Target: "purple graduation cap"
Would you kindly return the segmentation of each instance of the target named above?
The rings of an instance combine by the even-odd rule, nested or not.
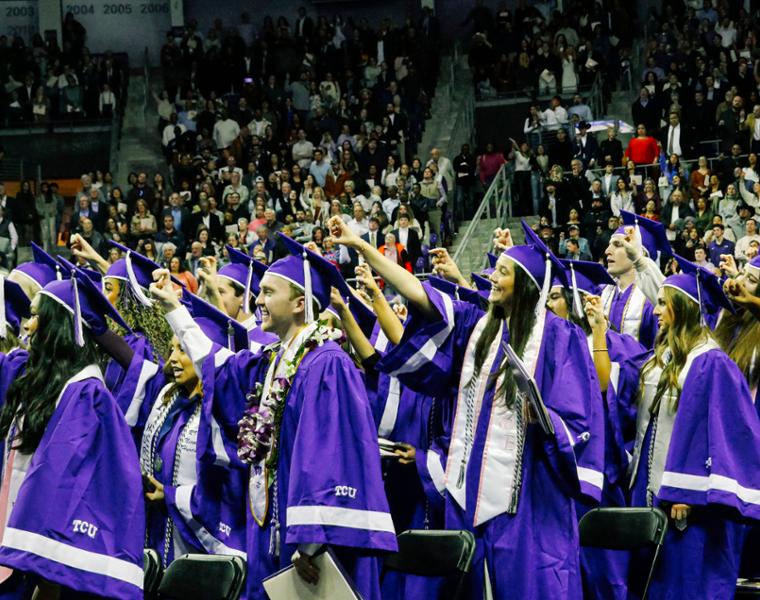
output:
[[[195,295],[184,290],[183,297],[194,320],[209,339],[218,344],[234,352],[248,348],[248,332],[244,326],[215,307]]]
[[[13,272],[20,273],[42,288],[52,281],[61,280],[63,277],[59,263],[41,247],[33,242],[31,244],[33,260],[22,264],[16,267]]]
[[[492,284],[489,278],[483,274],[473,273],[471,275],[472,280],[478,292],[487,300],[491,290]]]
[[[483,296],[476,290],[469,288],[460,286],[447,280],[437,276],[429,276],[427,280],[433,288],[438,290],[455,299],[473,304],[479,308],[483,308],[484,300]],[[489,287],[490,290],[490,282]]]
[[[599,263],[587,261],[579,261],[561,260],[560,262],[564,265],[573,295],[573,307],[576,315],[580,317],[583,313],[580,292],[597,296],[601,294],[601,286],[608,285],[614,285],[614,281],[605,268]]]
[[[161,267],[155,262],[141,254],[111,239],[108,243],[113,247],[117,248],[125,255],[110,266],[104,277],[122,280],[128,284],[138,301],[144,306],[151,306],[152,302],[147,295],[147,291],[153,281],[153,272]],[[171,281],[183,287],[183,283],[171,276]]]
[[[756,276],[760,277],[760,253],[758,255],[751,259],[745,266],[754,272]]]
[[[489,275],[495,270],[496,263],[498,259],[498,256],[488,251],[487,256],[489,266],[481,271],[481,274],[487,277]]]
[[[77,269],[91,279],[95,284],[100,285],[102,281],[103,276],[99,273],[91,269],[77,266],[62,256],[59,255],[55,257],[61,267],[61,271],[64,278],[70,278],[73,271]]]
[[[7,279],[0,274],[0,338],[6,339],[8,328],[17,336],[20,334],[21,320],[30,317],[30,306],[31,302],[24,292],[20,285]]]
[[[315,319],[312,300],[316,302],[320,311],[329,308],[331,289],[334,286],[341,290],[346,284],[338,269],[334,265],[291,238],[278,233],[279,238],[292,255],[278,260],[271,264],[266,273],[284,279],[298,288],[304,291],[305,301],[305,323],[312,323]]]
[[[102,335],[108,329],[107,316],[128,332],[132,331],[118,312],[88,276],[75,269],[70,279],[50,282],[39,292],[54,300],[72,313],[76,343],[80,346],[84,346],[84,338],[83,327],[85,326],[91,330],[94,336]]]
[[[267,265],[228,245],[226,247],[230,261],[230,263],[219,270],[217,275],[244,289],[244,295],[243,310],[245,314],[250,314],[251,310],[250,305],[250,301],[251,293],[255,298],[259,293],[259,287],[260,281],[264,274],[268,269]]]
[[[675,257],[681,269],[681,273],[669,276],[664,281],[662,286],[677,289],[699,305],[703,324],[706,324],[705,315],[715,315],[722,308],[734,313],[734,308],[724,292],[719,278],[708,270],[693,263],[677,255]]]
[[[621,210],[624,225],[618,228],[613,235],[626,235],[625,226],[634,226],[634,235],[638,237],[642,246],[647,252],[650,258],[657,261],[658,251],[664,256],[672,256],[673,254],[671,247],[666,235],[665,227],[660,223],[627,211]]]

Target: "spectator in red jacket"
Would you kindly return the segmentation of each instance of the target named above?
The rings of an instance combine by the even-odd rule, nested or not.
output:
[[[659,156],[659,149],[658,144],[655,138],[648,135],[644,124],[637,124],[637,136],[631,139],[624,153],[623,166],[629,158],[637,165],[644,165],[656,163]]]

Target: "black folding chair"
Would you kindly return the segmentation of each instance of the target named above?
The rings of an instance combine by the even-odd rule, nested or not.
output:
[[[149,549],[144,549],[144,580],[143,587],[145,600],[150,600],[154,598],[163,574],[163,568],[159,555],[155,550]]]
[[[738,600],[760,599],[760,580],[756,579],[740,579],[737,583],[735,597]]]
[[[579,523],[580,545],[585,546],[617,550],[632,550],[654,545],[655,549],[642,597],[642,600],[646,598],[648,590],[668,527],[666,514],[658,508],[614,507],[593,509],[584,515]]]
[[[246,574],[246,563],[242,558],[235,556],[185,554],[175,559],[166,569],[158,590],[158,598],[162,600],[185,600],[191,598],[195,600],[237,600],[241,594]]]
[[[464,597],[463,592],[464,579],[470,568],[475,548],[475,540],[470,532],[462,530],[408,530],[398,536],[399,551],[386,557],[384,563],[384,568],[414,575],[433,577],[448,577],[454,585],[445,587],[453,593],[446,597],[456,600]]]

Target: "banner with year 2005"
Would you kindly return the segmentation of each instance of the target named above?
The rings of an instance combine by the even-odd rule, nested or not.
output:
[[[39,23],[38,0],[0,0],[0,35],[6,35],[9,39],[12,37],[19,37],[23,39],[28,46],[31,42],[32,38],[38,31]]]
[[[171,28],[171,18],[169,0],[62,0],[63,13],[71,12],[87,31],[87,45],[93,54],[108,51],[125,51],[129,53],[131,67],[143,65],[145,47],[148,48],[151,65],[155,66],[159,64],[160,49],[165,41],[165,35]]]

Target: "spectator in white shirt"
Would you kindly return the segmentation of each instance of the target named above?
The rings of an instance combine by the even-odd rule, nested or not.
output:
[[[735,248],[735,258],[742,264],[748,260],[747,250],[748,250],[751,242],[756,241],[760,242],[760,235],[758,235],[758,223],[755,217],[746,220],[745,227],[746,235],[737,240]]]
[[[545,110],[541,113],[541,124],[550,129],[557,129],[568,122],[568,114],[561,104],[561,100],[559,96],[553,96],[550,102],[550,107]]]
[[[174,140],[176,136],[176,129],[179,129],[180,134],[186,132],[186,127],[178,122],[177,115],[174,111],[170,116],[169,123],[164,127],[162,135],[162,144],[165,150],[169,146],[170,142]]]
[[[308,171],[311,164],[314,152],[314,146],[306,137],[306,132],[301,128],[298,132],[298,140],[293,144],[292,151],[292,156],[294,161],[298,163],[301,169]]]
[[[369,231],[369,224],[365,214],[365,211],[361,203],[357,201],[353,205],[353,218],[347,222],[348,227],[358,236],[360,237]]]
[[[270,121],[263,117],[261,109],[257,108],[254,112],[253,118],[248,124],[248,128],[251,134],[260,138],[263,138],[266,132],[266,128],[272,125]]]
[[[228,195],[233,192],[239,194],[241,205],[246,206],[249,199],[249,189],[241,183],[241,173],[239,169],[235,168],[230,174],[230,183],[225,188],[223,192],[223,202],[225,202]]]
[[[238,124],[235,120],[230,118],[226,110],[223,110],[220,118],[215,124],[213,130],[213,138],[218,151],[229,147],[238,136],[240,132],[240,128]]]

